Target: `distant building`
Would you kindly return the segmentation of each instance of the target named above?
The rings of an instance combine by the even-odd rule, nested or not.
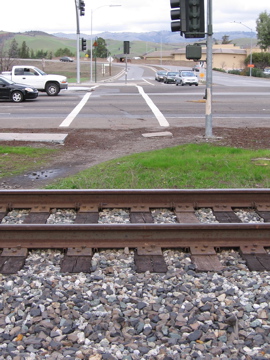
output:
[[[213,45],[212,49],[213,55],[213,68],[217,68],[227,70],[239,69],[243,69],[245,66],[244,62],[246,58],[250,53],[250,49],[242,49],[238,46],[234,46],[233,44],[220,44],[216,45]],[[193,67],[195,61],[186,59],[186,49],[182,48],[174,51],[155,51],[144,56],[145,60],[150,61],[161,62],[161,61],[165,63],[169,61],[172,62],[180,62],[183,67],[184,65]],[[201,61],[206,61],[206,47],[202,45],[202,56]],[[258,51],[254,49],[253,52]]]

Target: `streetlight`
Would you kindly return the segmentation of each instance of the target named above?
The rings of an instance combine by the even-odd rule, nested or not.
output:
[[[98,7],[94,9],[91,9],[91,36],[90,53],[90,80],[92,83],[92,68],[93,52],[93,48],[92,50],[93,44],[92,34],[93,26],[93,12],[103,7],[118,7],[123,5],[115,5],[111,4],[113,5],[105,5]]]
[[[252,76],[252,30],[253,32],[252,28],[249,27],[241,22],[237,22],[235,21],[232,23],[237,23],[242,25],[249,29],[251,31],[250,38],[250,76]]]

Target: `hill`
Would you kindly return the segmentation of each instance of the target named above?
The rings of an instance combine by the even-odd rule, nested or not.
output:
[[[180,36],[179,33],[173,33],[169,31],[153,31],[155,32],[139,33],[133,33],[129,32],[119,33],[104,32],[93,36],[97,37],[101,37],[106,40],[108,52],[112,55],[123,54],[123,41],[131,41],[131,56],[141,56],[156,50],[169,51],[185,47],[187,43],[194,41],[198,41],[198,39],[186,39]],[[20,47],[24,41],[29,48],[35,52],[41,50],[55,53],[55,51],[61,48],[68,48],[72,53],[76,54],[76,34],[70,34],[60,33],[50,34],[39,31],[30,31],[23,33],[13,33],[1,31],[0,34],[0,44],[3,43],[5,47],[8,47],[14,38]],[[245,47],[250,47],[250,38],[256,39],[256,34],[248,32],[241,32],[216,33],[214,35],[215,42],[221,42],[223,36],[227,35],[233,44]],[[91,36],[87,34],[81,34],[82,37],[88,40],[88,49],[90,46],[90,42]],[[255,40],[253,40],[253,45],[255,45]]]
[[[178,34],[180,33],[173,33],[170,31],[154,31],[150,32],[139,33],[129,32],[116,33],[110,32],[104,32],[93,35],[96,37],[101,37],[107,39],[122,41],[140,41],[158,43],[170,44],[174,44],[189,43],[193,41],[197,42],[199,39],[186,39]],[[254,32],[236,31],[238,32],[220,32],[214,33],[213,38],[217,41],[221,41],[223,36],[228,35],[230,40],[234,41],[240,38],[245,38],[250,41],[250,37],[256,40],[256,33]],[[76,34],[55,33],[54,36],[67,38],[68,39],[76,39]],[[87,34],[82,34],[83,38],[89,39],[92,37]]]

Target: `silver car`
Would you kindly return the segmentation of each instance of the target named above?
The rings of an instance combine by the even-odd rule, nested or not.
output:
[[[198,79],[194,72],[192,71],[186,71],[182,70],[184,71],[179,71],[179,72],[175,79],[175,82],[177,86],[180,85],[182,86],[187,85],[193,85],[198,86]]]
[[[155,75],[155,80],[159,82],[163,81],[164,80],[164,76],[167,72],[164,70],[159,70],[161,71],[157,71]]]

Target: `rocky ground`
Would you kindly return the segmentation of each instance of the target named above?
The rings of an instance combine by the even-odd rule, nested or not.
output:
[[[16,142],[2,143],[2,145],[19,145],[24,146],[29,145],[38,147],[43,146],[62,150],[57,154],[52,156],[51,160],[46,167],[32,169],[26,173],[15,177],[2,179],[0,183],[0,188],[41,188],[58,178],[65,177],[92,166],[99,163],[133,153],[158,149],[188,143],[193,143],[210,142],[219,145],[239,147],[253,149],[266,149],[270,147],[270,128],[221,128],[213,129],[213,138],[206,139],[204,135],[205,131],[203,128],[195,127],[182,127],[180,128],[166,128],[166,131],[172,132],[172,136],[144,138],[142,134],[153,132],[161,132],[160,128],[152,129],[118,130],[70,130],[64,145],[45,143],[36,143]],[[41,129],[40,132],[49,132]]]
[[[100,250],[94,254],[90,273],[81,274],[60,274],[60,265],[63,255],[59,250],[37,250],[31,251],[22,270],[17,274],[10,276],[0,276],[0,360],[56,360],[60,359],[81,360],[219,360],[257,360],[270,359],[270,277],[268,272],[259,273],[249,271],[244,261],[236,250],[221,251],[218,256],[224,269],[218,272],[197,273],[190,254],[180,249],[163,251],[168,270],[165,274],[137,273],[134,264],[134,250],[128,248],[120,250]],[[118,208],[117,212],[100,212],[100,223],[127,222],[127,213]],[[50,216],[49,223],[69,223],[74,221],[74,213],[60,210]],[[154,221],[160,223],[175,222],[174,217],[165,210],[152,213]],[[27,211],[12,211],[4,219],[5,223],[20,223],[23,217],[27,216]],[[200,209],[196,215],[201,222],[216,222],[206,209]],[[243,222],[258,222],[262,220],[246,212],[236,213]]]

